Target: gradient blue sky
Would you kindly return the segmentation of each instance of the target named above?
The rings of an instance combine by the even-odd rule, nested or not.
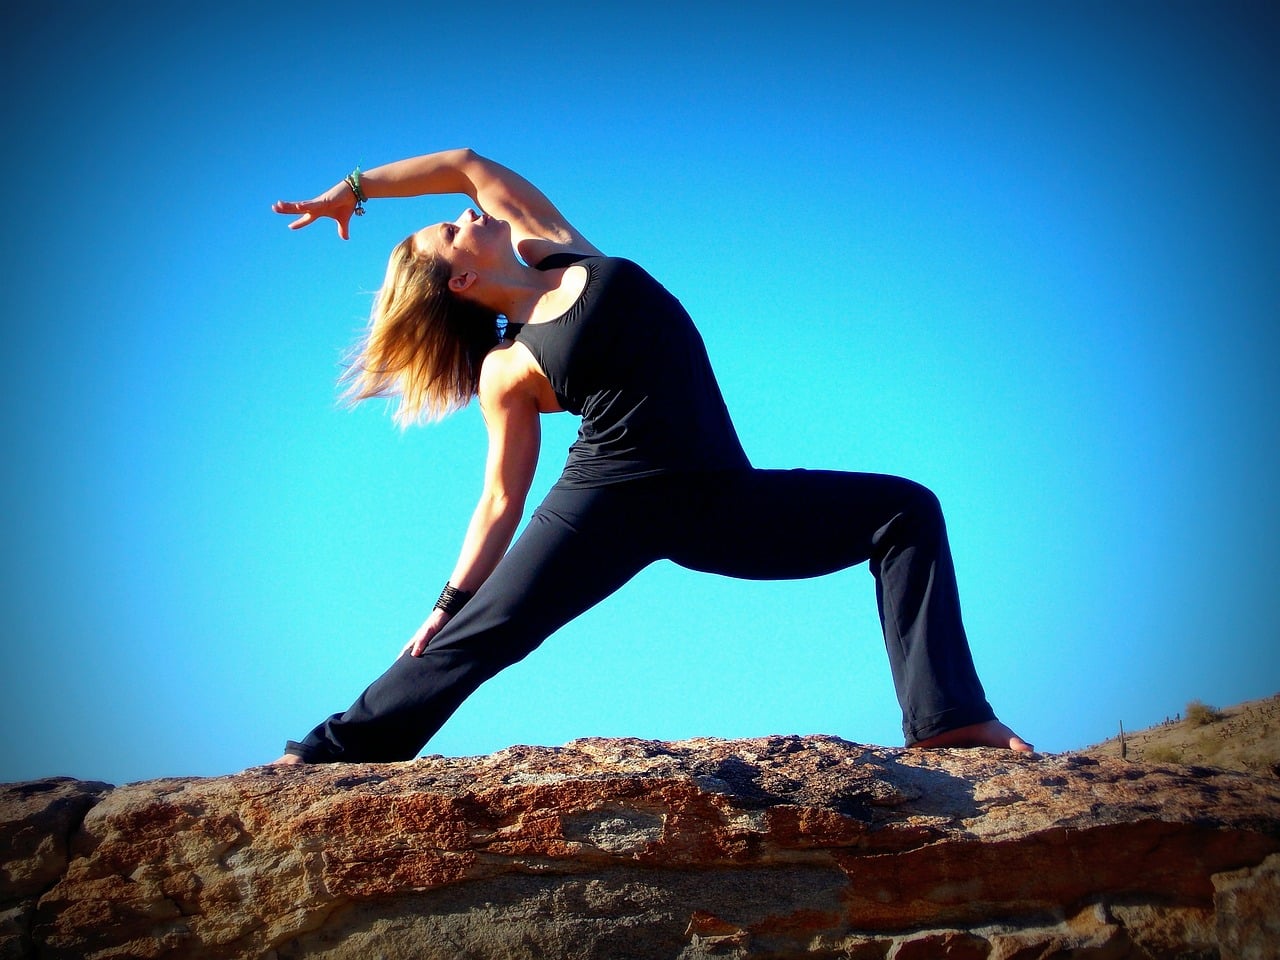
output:
[[[217,4],[191,13],[168,4],[51,4],[11,10],[0,42],[8,212],[3,263],[9,364],[0,413],[5,500],[0,781],[63,774],[112,781],[227,773],[270,758],[375,678],[426,614],[452,566],[479,484],[485,437],[474,407],[438,426],[398,433],[378,403],[350,412],[335,403],[339,358],[362,326],[391,244],[417,227],[459,213],[462,198],[375,202],[344,244],[329,223],[291,234],[269,203],[317,194],[352,169],[444,147],[470,145],[528,175],[605,251],[639,260],[685,302],[702,330],[748,451],[757,463],[902,473],[933,486],[947,511],[975,659],[999,714],[1045,750],[1069,750],[1176,713],[1192,697],[1223,705],[1280,691],[1277,422],[1280,405],[1280,91],[1277,17],[1271,4],[1146,3],[658,4],[499,5],[486,21],[438,4]],[[822,732],[876,744],[902,741],[866,567],[812,582],[761,584],[711,578],[659,564],[477,693],[426,749],[455,756],[592,735],[668,738]],[[565,414],[548,420],[535,497],[553,482],[577,423]]]

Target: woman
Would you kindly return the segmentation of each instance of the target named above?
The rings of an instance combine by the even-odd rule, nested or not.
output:
[[[553,632],[618,588],[648,564],[663,557],[697,570],[755,579],[812,577],[869,560],[908,746],[992,746],[1027,751],[1033,748],[995,718],[974,669],[961,620],[953,567],[940,508],[929,490],[900,478],[820,471],[754,470],[742,450],[699,336],[681,304],[634,263],[604,257],[539,190],[516,173],[467,149],[415,157],[351,175],[312,201],[275,203],[295,230],[328,216],[344,240],[365,199],[461,192],[480,208],[415,232],[393,250],[367,335],[348,373],[351,400],[395,395],[402,423],[438,417],[478,397],[490,439],[483,489],[455,567],[434,609],[393,664],[346,712],[329,717],[275,763],[411,760],[478,684],[527,655]],[[539,455],[539,416],[564,410],[583,417],[563,473],[510,551]]]

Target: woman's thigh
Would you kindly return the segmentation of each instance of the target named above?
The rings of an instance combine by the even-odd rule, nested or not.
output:
[[[440,651],[476,643],[489,650],[504,649],[507,658],[523,656],[550,634],[622,586],[655,558],[648,537],[637,534],[631,492],[620,486],[616,488],[576,489],[553,488],[493,573],[461,612],[444,628],[428,649]]]
[[[936,501],[926,488],[903,478],[874,474],[799,469],[795,470],[747,470],[704,476],[692,485],[669,558],[688,568],[748,579],[786,579],[819,576],[866,561],[874,555],[877,536],[895,517],[925,509],[936,513]]]

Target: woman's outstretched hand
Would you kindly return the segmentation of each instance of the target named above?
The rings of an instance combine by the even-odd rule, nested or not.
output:
[[[349,238],[349,222],[356,208],[356,199],[351,189],[345,181],[331,188],[323,194],[309,201],[277,201],[271,206],[274,212],[287,215],[294,215],[298,217],[288,225],[290,229],[296,230],[306,226],[318,219],[326,217],[336,220],[339,237],[345,240]]]
[[[434,609],[431,614],[401,651],[401,654],[408,653],[415,657],[421,656],[433,638],[451,617],[441,609]]]

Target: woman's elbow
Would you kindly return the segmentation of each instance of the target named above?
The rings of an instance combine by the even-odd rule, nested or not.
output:
[[[495,522],[500,522],[504,520],[518,522],[523,512],[525,501],[525,495],[505,489],[489,489],[482,495],[482,507],[487,515]]]
[[[452,160],[455,168],[465,173],[475,173],[480,171],[488,161],[471,147],[461,147],[452,151]]]

